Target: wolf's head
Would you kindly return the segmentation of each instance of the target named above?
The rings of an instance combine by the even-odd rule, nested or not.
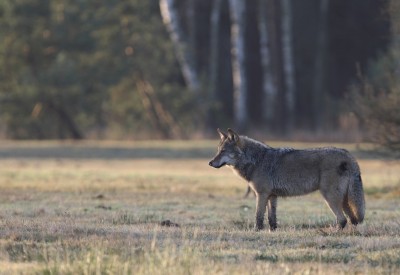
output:
[[[215,168],[219,168],[225,165],[235,166],[239,159],[241,154],[243,153],[240,147],[241,138],[233,130],[229,129],[227,134],[223,132],[219,129],[217,129],[221,139],[216,156],[209,162],[209,165]]]

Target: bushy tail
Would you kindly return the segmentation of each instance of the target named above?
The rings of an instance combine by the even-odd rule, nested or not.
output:
[[[348,206],[349,206],[352,213],[351,218],[352,223],[355,224],[361,223],[363,221],[365,212],[365,201],[362,181],[360,173],[357,173],[354,177],[349,186],[348,193],[347,202],[348,200]]]

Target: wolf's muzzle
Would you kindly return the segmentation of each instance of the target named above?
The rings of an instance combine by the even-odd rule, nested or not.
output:
[[[220,168],[226,164],[226,163],[219,164],[219,165],[214,163],[214,160],[211,160],[209,163],[210,166],[214,168]]]

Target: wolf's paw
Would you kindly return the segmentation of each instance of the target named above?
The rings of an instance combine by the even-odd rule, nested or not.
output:
[[[270,225],[269,231],[272,232],[276,230],[277,229],[277,225],[275,223],[274,225]]]
[[[254,228],[255,231],[260,231],[264,229],[264,225],[262,224],[256,224]]]
[[[337,222],[336,226],[339,230],[343,230],[345,227],[347,223],[347,220],[345,219]]]

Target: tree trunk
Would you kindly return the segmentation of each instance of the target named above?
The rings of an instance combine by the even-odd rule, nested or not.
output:
[[[272,66],[270,52],[270,41],[268,30],[267,0],[259,0],[259,24],[260,42],[261,62],[262,60],[263,82],[262,88],[263,96],[263,119],[271,124],[273,120],[275,111],[274,107],[276,102],[277,88],[274,82],[272,71]]]
[[[214,128],[217,126],[214,117],[214,106],[213,102],[217,101],[218,83],[218,74],[220,65],[219,61],[220,35],[220,28],[222,0],[215,0],[212,7],[210,21],[211,21],[210,28],[210,59],[209,88],[209,108],[208,112],[207,124],[209,128]]]
[[[292,19],[291,4],[291,0],[282,0],[282,34],[283,66],[285,78],[285,114],[286,112],[285,130],[286,134],[290,134],[293,129],[294,123],[295,99],[295,81],[294,60],[293,56],[292,33]]]
[[[210,82],[210,98],[214,99],[217,91],[218,73],[219,64],[218,62],[219,50],[218,52],[220,42],[219,37],[220,22],[221,8],[222,0],[215,0],[213,3],[211,14],[210,43],[210,78],[209,76]]]
[[[241,0],[229,0],[231,19],[232,59],[232,69],[234,89],[234,117],[236,126],[239,131],[244,129],[246,125],[248,117],[247,102],[247,81],[245,71],[245,21],[245,1]]]
[[[50,99],[46,101],[46,103],[47,107],[53,111],[58,117],[60,122],[59,127],[60,125],[60,134],[59,138],[64,138],[62,133],[66,129],[73,139],[78,140],[82,139],[85,137],[84,136],[77,125],[72,117],[64,107],[60,104],[55,103],[52,99]]]
[[[258,30],[258,12],[259,14],[258,0],[247,0],[245,9],[245,65],[247,100],[248,119],[252,126],[263,123],[263,96],[262,91],[263,87],[262,76],[262,67],[260,45],[260,34]]]
[[[313,97],[313,127],[315,131],[321,129],[322,124],[324,120],[325,106],[324,102],[325,100],[325,89],[324,85],[325,79],[325,71],[327,39],[327,20],[328,12],[329,0],[321,0],[320,3],[318,21],[318,29],[316,45],[316,49],[314,69]]]
[[[151,84],[148,82],[140,79],[137,83],[137,91],[139,92],[142,102],[144,108],[148,117],[154,128],[159,134],[160,137],[164,139],[178,138],[182,138],[181,129],[172,116],[166,109],[158,99]]]
[[[270,36],[270,41],[271,63],[273,82],[276,88],[276,98],[274,103],[274,109],[273,120],[271,124],[272,128],[277,132],[281,134],[285,133],[285,118],[286,114],[285,109],[285,96],[284,92],[285,84],[285,79],[283,71],[282,45],[281,32],[282,34],[281,9],[280,0],[266,0],[267,9],[266,12],[267,15],[266,20],[268,21],[267,28],[269,32]]]
[[[193,93],[197,94],[199,93],[200,85],[198,74],[195,68],[194,60],[191,54],[188,46],[189,44],[185,38],[179,19],[175,0],[160,0],[159,4],[162,18],[165,25],[172,41],[174,45],[177,58],[181,68],[183,76],[185,80],[186,84]]]
[[[229,0],[222,0],[220,24],[219,47],[218,51],[219,53],[219,58],[218,62],[219,66],[218,71],[218,85],[217,89],[218,101],[222,105],[222,109],[226,117],[222,117],[223,121],[232,121],[234,117],[234,91],[233,84],[232,61],[232,55],[230,50],[232,46],[231,41],[231,21],[229,7]]]

